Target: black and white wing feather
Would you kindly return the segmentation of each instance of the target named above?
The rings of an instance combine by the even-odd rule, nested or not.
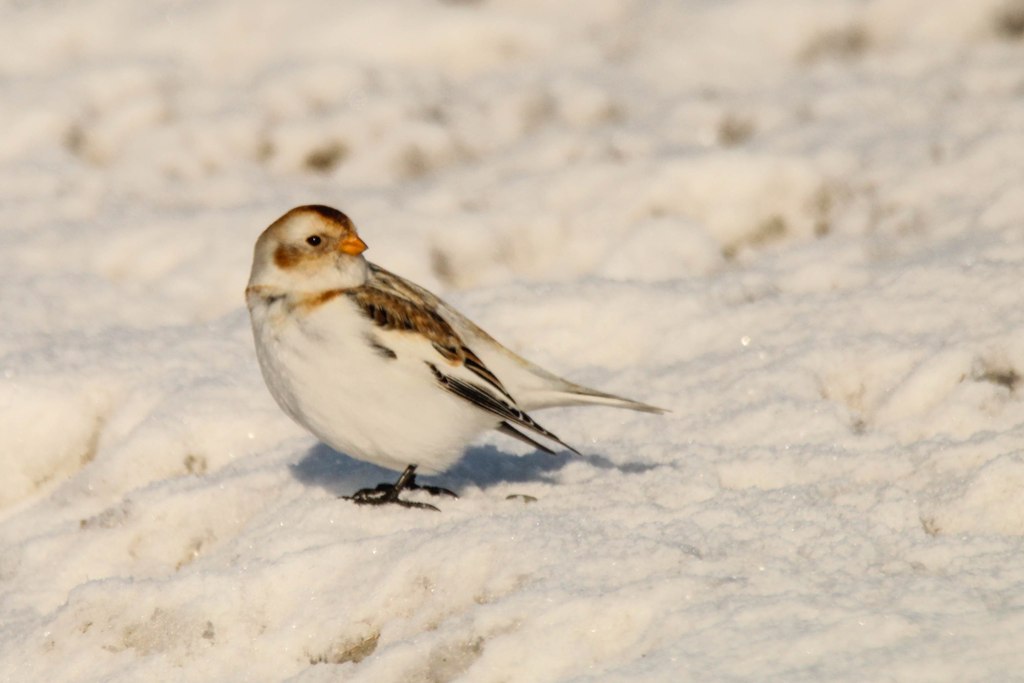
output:
[[[504,433],[550,453],[552,450],[516,429],[516,425],[558,444],[575,453],[579,452],[544,428],[518,406],[516,400],[498,377],[464,341],[456,329],[436,311],[440,301],[431,295],[429,300],[423,300],[423,290],[381,269],[375,269],[373,278],[364,286],[345,291],[346,295],[383,334],[416,335],[424,342],[416,345],[416,356],[424,362],[441,388],[500,419],[496,428]],[[400,345],[385,345],[389,353],[395,354]]]
[[[434,365],[427,363],[440,385],[454,394],[503,419],[498,430],[538,447],[540,445],[511,426],[509,422],[516,424],[555,442],[574,453],[579,454],[577,450],[567,444],[554,434],[541,426],[527,414],[513,405],[494,395],[484,388],[456,377],[444,374]],[[550,453],[550,449],[540,447]]]

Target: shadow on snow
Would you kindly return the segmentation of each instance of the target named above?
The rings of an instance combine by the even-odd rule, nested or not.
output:
[[[422,483],[444,486],[458,490],[467,486],[474,486],[484,489],[505,484],[535,482],[558,484],[560,470],[572,462],[583,462],[598,470],[616,470],[626,473],[640,473],[656,468],[656,464],[633,462],[618,464],[601,455],[574,455],[568,452],[552,455],[537,451],[519,456],[506,453],[491,445],[469,447],[463,458],[449,470],[437,475],[420,475],[416,478]],[[320,443],[308,450],[299,462],[290,466],[294,477],[305,484],[319,486],[337,495],[349,495],[359,488],[372,487],[381,482],[394,482],[400,473],[351,458]]]

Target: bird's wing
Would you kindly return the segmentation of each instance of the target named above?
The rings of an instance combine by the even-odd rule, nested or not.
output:
[[[601,405],[653,413],[665,413],[665,409],[586,387],[560,377],[510,351],[477,325],[431,292],[371,262],[371,281],[379,283],[389,290],[415,301],[421,301],[467,345],[475,349],[494,375],[501,376],[506,396],[514,396],[516,404],[526,410],[557,406],[588,405]]]
[[[365,285],[345,292],[370,321],[385,333],[413,335],[423,342],[416,344],[417,352],[440,387],[481,409],[501,419],[499,430],[504,432],[515,431],[508,423],[513,423],[557,443],[574,452],[578,452],[555,435],[541,426],[521,409],[501,381],[465,343],[459,334],[437,311],[430,301],[419,296],[415,290],[392,287],[388,282],[372,279]],[[517,433],[517,439],[525,436]]]
[[[542,451],[553,455],[556,453],[547,446],[537,441],[513,427],[507,421],[502,421],[498,426],[497,431],[517,439]]]
[[[514,432],[516,437],[521,439],[525,438],[527,442],[537,446],[536,442],[515,430],[508,422],[516,424],[557,443],[574,453],[579,454],[577,450],[563,441],[554,434],[541,426],[526,413],[514,405],[496,396],[485,388],[452,375],[445,374],[434,365],[429,365],[430,368],[439,384],[448,391],[499,417],[503,420],[498,426],[499,431],[506,433]],[[540,447],[550,453],[550,448]]]
[[[463,367],[514,404],[513,399],[496,375],[492,373],[474,352],[464,344],[461,338],[448,322],[424,301],[410,298],[400,291],[381,286],[371,281],[364,286],[345,291],[369,319],[381,329],[396,332],[404,332],[419,336],[433,347],[434,353],[445,360],[449,366]],[[426,361],[434,360],[428,355]]]

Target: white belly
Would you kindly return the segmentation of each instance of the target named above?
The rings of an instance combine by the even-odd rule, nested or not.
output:
[[[422,357],[422,347],[417,347],[414,338],[400,335],[386,340],[398,358],[385,357],[366,340],[375,330],[373,324],[361,315],[350,301],[341,296],[300,317],[277,316],[273,306],[258,306],[251,311],[258,358],[267,387],[285,412],[332,448],[356,458],[398,471],[413,463],[426,473],[445,470],[460,458],[466,445],[478,434],[497,425],[498,420],[438,386]]]

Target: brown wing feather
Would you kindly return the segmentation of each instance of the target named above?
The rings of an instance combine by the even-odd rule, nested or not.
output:
[[[461,339],[449,323],[434,311],[421,305],[417,301],[400,296],[397,292],[406,293],[407,288],[394,287],[394,280],[390,279],[384,283],[395,292],[368,285],[348,290],[346,294],[355,302],[367,317],[382,329],[414,332],[421,335],[430,341],[436,351],[452,365],[462,365],[489,384],[514,403],[513,399],[500,381],[474,352],[463,344]],[[414,297],[416,292],[408,292]]]
[[[461,344],[452,327],[438,315],[429,310],[417,306],[412,302],[395,295],[373,287],[365,286],[347,290],[346,294],[357,304],[366,316],[382,329],[417,332],[433,343],[447,349],[452,349],[452,355],[457,355],[456,350]]]

